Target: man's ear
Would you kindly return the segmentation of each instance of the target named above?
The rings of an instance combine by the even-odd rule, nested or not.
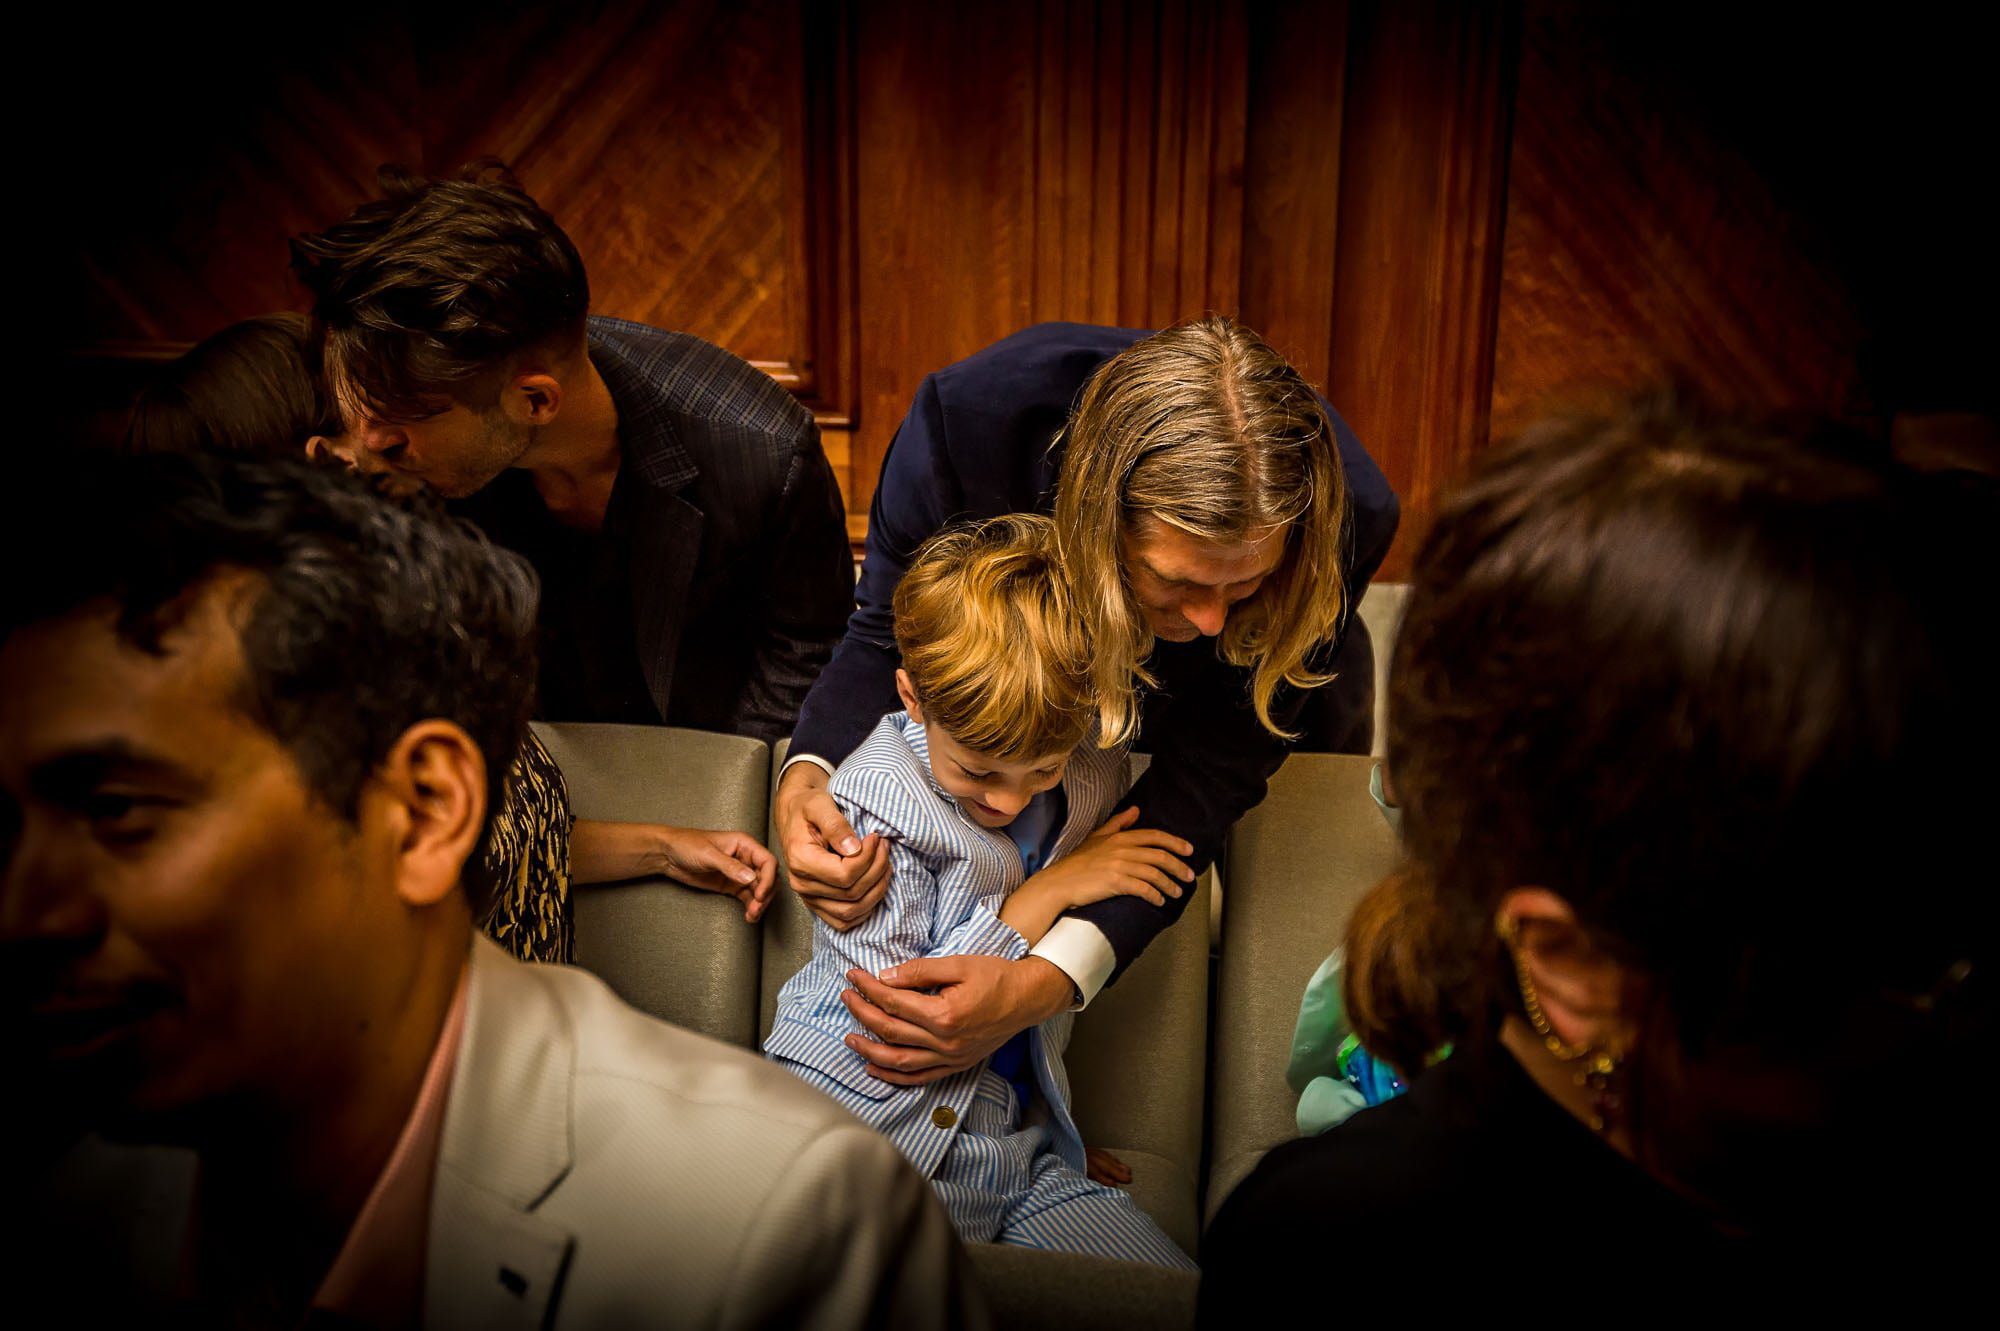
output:
[[[1620,1049],[1630,1043],[1633,1022],[1623,1008],[1627,977],[1622,966],[1594,942],[1565,899],[1544,888],[1517,888],[1505,894],[1497,913],[1504,937],[1513,937],[1517,963],[1526,970],[1543,1012],[1555,1034],[1569,1045]]]
[[[438,904],[459,890],[461,870],[478,845],[486,813],[486,770],[481,751],[467,733],[455,723],[435,718],[415,724],[396,741],[379,770],[380,796],[389,801],[394,820],[397,894],[408,905],[422,907]]]
[[[549,425],[558,414],[563,401],[563,386],[555,376],[545,371],[538,370],[518,375],[512,380],[503,396],[503,405],[508,414],[521,424],[537,427]]]
[[[898,695],[911,719],[921,724],[925,722],[911,681],[906,671],[899,666],[895,673],[895,681]]]

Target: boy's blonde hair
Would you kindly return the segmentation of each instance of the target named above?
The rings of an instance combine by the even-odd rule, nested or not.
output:
[[[1089,637],[1058,563],[1053,523],[1045,516],[1014,514],[939,533],[924,544],[894,593],[893,608],[898,649],[926,721],[972,751],[1004,761],[1022,761],[1075,750],[1086,739],[1095,716]]]

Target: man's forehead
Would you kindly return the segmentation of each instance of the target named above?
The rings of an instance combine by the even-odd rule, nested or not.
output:
[[[118,609],[110,602],[94,603],[68,615],[25,626],[0,644],[0,762],[33,765],[76,754],[143,755],[152,762],[211,766],[232,741],[259,731],[240,706],[245,672],[239,632],[256,580],[251,574],[212,578],[174,609],[155,643],[134,642],[118,633]]]
[[[1222,585],[1270,572],[1284,558],[1286,526],[1278,526],[1254,533],[1248,541],[1227,544],[1204,540],[1150,519],[1130,533],[1129,552],[1157,576],[1168,581]]]
[[[325,369],[328,394],[344,430],[353,431],[367,427],[419,423],[450,413],[458,404],[447,395],[441,394],[423,404],[421,408],[408,412],[386,412],[371,402],[347,368],[330,362]]]

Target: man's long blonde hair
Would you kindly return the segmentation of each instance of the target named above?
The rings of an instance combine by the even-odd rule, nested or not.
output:
[[[1287,734],[1271,717],[1280,684],[1311,689],[1332,678],[1310,667],[1312,653],[1335,636],[1347,610],[1342,571],[1349,503],[1331,419],[1309,384],[1256,334],[1226,318],[1211,316],[1159,331],[1104,363],[1088,382],[1067,428],[1054,515],[1063,563],[1091,636],[1101,744],[1126,740],[1138,726],[1138,687],[1156,682],[1143,665],[1154,639],[1122,564],[1122,539],[1145,517],[1201,540],[1234,545],[1258,540],[1274,528],[1286,528],[1281,562],[1252,597],[1231,609],[1217,649],[1227,662],[1252,670],[1251,700],[1260,722],[1273,734]]]

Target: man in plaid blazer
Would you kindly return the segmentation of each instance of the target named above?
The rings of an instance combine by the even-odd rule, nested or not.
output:
[[[588,285],[580,255],[552,218],[495,166],[434,182],[384,172],[386,195],[324,232],[294,241],[294,266],[314,297],[315,336],[343,431],[329,449],[392,487],[426,486],[454,500],[497,541],[527,556],[544,582],[539,713],[548,719],[680,725],[778,740],[790,733],[805,695],[853,612],[853,570],[842,501],[809,410],[748,362],[696,337],[589,314]]]

